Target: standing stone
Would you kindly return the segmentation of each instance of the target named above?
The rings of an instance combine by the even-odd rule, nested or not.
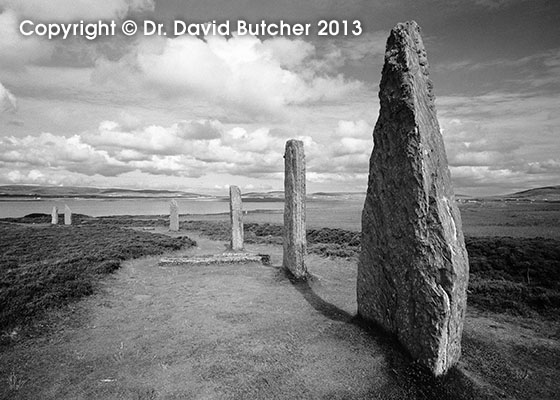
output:
[[[58,224],[58,208],[55,206],[54,205],[51,214],[51,224],[56,225]]]
[[[284,186],[285,196],[284,219],[283,244],[283,267],[291,272],[295,278],[304,279],[307,277],[307,271],[304,260],[306,249],[305,203],[306,199],[305,157],[304,153],[303,142],[298,140],[290,140],[286,142],[285,153],[285,177]]]
[[[170,203],[170,213],[169,230],[175,232],[179,231],[179,216],[178,205],[175,199],[173,199]]]
[[[242,205],[241,192],[238,186],[230,186],[230,209],[231,231],[231,240],[230,244],[232,250],[237,251],[243,250],[244,242],[243,222],[242,217]]]
[[[64,224],[67,225],[71,225],[72,223],[72,212],[68,205],[65,205],[64,212]]]
[[[428,75],[428,63],[419,27],[415,22],[400,23],[392,30],[388,39],[379,95],[380,101],[379,117],[373,133],[374,147],[371,157],[367,196],[362,215],[362,248],[359,261],[357,287],[358,314],[366,320],[374,321],[386,330],[394,333],[414,358],[427,367],[436,376],[446,373],[459,359],[461,350],[461,338],[466,307],[466,292],[468,280],[468,258],[464,243],[460,214],[456,205],[441,132],[437,120],[431,81]]]

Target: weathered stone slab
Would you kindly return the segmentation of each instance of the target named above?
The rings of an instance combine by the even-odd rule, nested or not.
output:
[[[64,212],[64,224],[67,225],[71,225],[72,223],[72,212],[68,205],[65,205]]]
[[[242,263],[259,262],[267,265],[270,261],[270,256],[263,254],[235,253],[223,253],[225,254],[213,255],[208,255],[188,257],[181,257],[173,258],[169,257],[160,259],[159,266],[173,265],[201,265],[214,264],[237,263]]]
[[[286,144],[284,157],[285,161],[285,175],[284,188],[285,196],[284,219],[283,244],[283,267],[291,272],[295,278],[301,279],[305,279],[308,275],[304,260],[307,248],[306,239],[305,210],[306,212],[306,186],[305,163],[304,146],[302,141],[296,140],[289,140]]]
[[[445,373],[459,360],[461,349],[461,338],[466,307],[466,291],[468,280],[468,260],[465,248],[460,215],[455,202],[442,136],[437,119],[431,82],[429,78],[427,57],[418,26],[414,21],[396,25],[388,39],[379,95],[381,108],[374,132],[374,148],[371,156],[368,189],[362,216],[362,249],[359,262],[357,286],[358,314],[365,319],[374,321],[387,330],[394,333],[414,358],[427,367],[437,376]]]
[[[58,224],[58,208],[55,206],[53,206],[51,214],[51,224],[55,225]]]
[[[239,251],[243,250],[244,244],[243,219],[242,218],[242,203],[241,192],[238,186],[230,186],[230,210],[231,232],[231,237],[230,246],[233,251]]]
[[[179,214],[178,205],[175,199],[172,199],[170,203],[170,213],[169,230],[175,232],[179,231]]]

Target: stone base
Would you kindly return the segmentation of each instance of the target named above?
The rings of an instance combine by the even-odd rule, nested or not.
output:
[[[213,255],[207,255],[187,257],[168,257],[160,259],[159,266],[186,265],[201,265],[216,264],[239,263],[261,262],[264,265],[270,265],[270,256],[265,254],[234,253],[223,253],[225,254]]]

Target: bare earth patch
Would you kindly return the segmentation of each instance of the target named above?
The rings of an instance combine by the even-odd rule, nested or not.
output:
[[[542,333],[552,326],[518,327],[512,319],[497,319],[488,314],[470,313],[466,325],[463,362],[444,380],[431,380],[404,355],[393,340],[378,331],[367,329],[355,317],[356,261],[308,255],[307,263],[314,278],[309,284],[292,283],[281,270],[281,245],[248,245],[249,252],[271,254],[271,267],[258,264],[162,267],[157,265],[159,256],[125,262],[120,270],[105,280],[101,292],[81,301],[73,312],[74,318],[65,322],[60,330],[19,342],[3,349],[0,364],[0,397],[7,399],[326,399],[502,398],[551,399],[560,391],[558,335]],[[192,254],[209,254],[223,251],[225,243],[206,239],[193,232],[179,232],[196,240],[199,247],[167,254],[177,256]],[[165,228],[155,227],[154,232],[164,232]]]

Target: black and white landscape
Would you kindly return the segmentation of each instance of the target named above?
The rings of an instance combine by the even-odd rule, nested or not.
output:
[[[560,80],[560,3],[544,0],[295,1],[65,0],[0,0],[0,398],[13,399],[500,399],[555,399],[560,391]],[[258,36],[226,30],[239,22],[262,28]],[[371,163],[374,127],[377,143]]]

